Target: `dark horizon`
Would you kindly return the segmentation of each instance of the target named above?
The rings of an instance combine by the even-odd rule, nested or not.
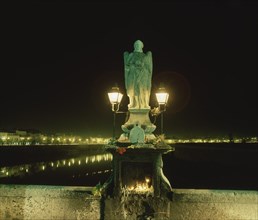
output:
[[[153,55],[153,73],[151,107],[156,106],[154,94],[160,83],[164,83],[170,94],[167,110],[164,114],[164,132],[169,136],[226,136],[230,134],[234,136],[258,136],[257,127],[257,71],[256,67],[257,51],[257,16],[255,4],[245,4],[240,1],[220,3],[208,2],[202,3],[150,3],[149,5],[137,3],[137,7],[131,3],[118,4],[114,3],[87,3],[83,4],[33,3],[13,6],[7,9],[8,19],[2,31],[4,38],[4,51],[5,57],[1,66],[1,93],[0,128],[7,129],[17,128],[28,129],[37,129],[45,133],[71,133],[81,135],[112,136],[112,113],[107,94],[108,90],[116,83],[124,95],[121,106],[124,111],[129,101],[125,94],[123,58],[123,51],[132,51],[134,40],[141,39],[144,44],[144,52],[151,51]],[[118,115],[116,134],[122,133],[120,127],[124,121],[124,115]],[[160,119],[157,119],[158,133]]]

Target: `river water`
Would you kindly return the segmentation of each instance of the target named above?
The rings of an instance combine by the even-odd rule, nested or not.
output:
[[[99,183],[103,184],[110,176],[112,172],[112,155],[106,152],[102,145],[81,146],[73,146],[0,146],[0,184],[20,184],[53,185],[76,186],[94,186]],[[256,168],[258,164],[258,144],[176,144],[174,152],[163,155],[163,159],[164,165],[163,170],[165,174],[174,188],[185,188],[226,189],[258,190],[258,176],[256,172]]]

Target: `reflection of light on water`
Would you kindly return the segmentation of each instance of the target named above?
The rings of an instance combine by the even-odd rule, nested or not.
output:
[[[113,159],[112,154],[107,153],[105,154],[101,154],[81,157],[79,158],[73,158],[69,160],[60,160],[48,162],[42,162],[34,164],[24,164],[19,166],[5,167],[0,168],[0,178],[8,176],[8,177],[26,175],[33,172],[35,173],[39,172],[43,172],[47,170],[52,170],[58,168],[63,168],[68,167],[66,168],[70,168],[74,167],[72,165],[77,166],[81,166],[83,163],[85,157],[85,164],[91,164],[110,161]],[[88,175],[93,175],[110,172],[112,170],[105,170],[101,171],[97,171],[92,173],[88,173]]]
[[[96,171],[95,173],[95,171],[91,173],[85,173],[85,176],[94,175],[105,173],[107,173],[112,171],[112,169],[108,169],[106,170],[100,171]]]
[[[101,162],[99,161],[103,160],[105,159],[101,156],[103,155],[97,155],[96,158],[97,162]]]

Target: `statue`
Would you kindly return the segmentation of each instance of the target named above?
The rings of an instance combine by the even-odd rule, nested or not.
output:
[[[155,139],[155,136],[152,132],[157,128],[150,120],[149,116],[150,108],[149,104],[151,88],[152,74],[153,65],[152,64],[152,54],[149,50],[147,53],[143,53],[143,43],[139,40],[134,41],[134,51],[130,53],[126,51],[124,53],[124,68],[125,82],[126,92],[129,98],[129,103],[128,107],[129,117],[127,121],[121,127],[124,133],[120,135],[119,141],[121,142],[140,143],[144,143]]]
[[[149,103],[151,87],[152,69],[153,69],[152,64],[152,54],[149,50],[146,54],[142,51],[144,45],[140,40],[136,40],[134,44],[134,51],[130,53],[124,51],[124,57],[125,79],[125,85],[127,94],[129,98],[129,106],[128,104],[129,109],[150,109]]]

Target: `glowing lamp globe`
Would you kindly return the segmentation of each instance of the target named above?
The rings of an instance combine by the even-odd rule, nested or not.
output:
[[[166,91],[165,88],[161,87],[156,93],[156,97],[159,104],[160,105],[166,105],[169,97],[169,95]]]
[[[112,87],[112,89],[108,94],[109,100],[111,104],[120,104],[123,96],[123,94],[121,94],[118,87]]]

